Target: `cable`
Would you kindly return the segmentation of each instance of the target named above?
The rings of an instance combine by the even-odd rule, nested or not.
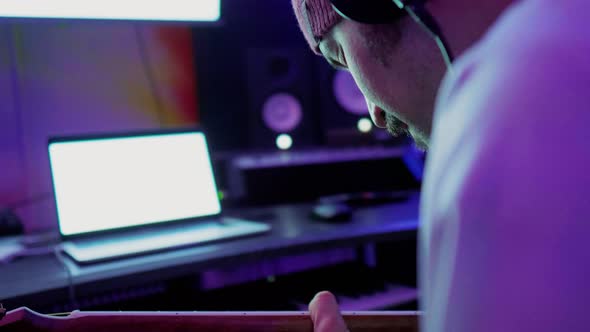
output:
[[[453,55],[451,49],[434,17],[423,7],[420,0],[414,1],[410,0],[406,5],[405,0],[392,0],[398,8],[407,12],[410,17],[427,31],[434,39],[442,55],[448,70],[452,71],[452,67]]]
[[[27,248],[17,244],[12,247],[12,251],[8,253],[3,254],[0,258],[0,265],[9,263],[19,258],[39,256],[46,255],[52,253],[52,249],[47,247],[35,248]]]
[[[66,259],[62,256],[61,251],[61,246],[57,245],[54,248],[54,252],[57,259],[61,264],[64,268],[67,275],[68,285],[68,292],[70,304],[73,309],[78,309],[79,305],[76,298],[75,287],[73,279],[73,274],[69,266],[66,261]]]
[[[423,7],[414,5],[405,5],[404,8],[408,14],[430,34],[434,38],[437,45],[442,54],[443,58],[448,69],[452,69],[452,65],[453,57],[451,50],[438,25],[435,20]]]
[[[138,51],[140,58],[142,66],[144,72],[156,106],[157,117],[161,127],[165,125],[166,112],[165,111],[162,95],[159,88],[154,75],[151,64],[151,59],[142,33],[140,28],[137,24],[133,24],[134,30],[138,47]]]
[[[18,63],[18,56],[16,48],[17,40],[16,36],[18,32],[14,24],[11,24],[8,33],[8,45],[9,51],[11,83],[12,87],[13,103],[16,124],[15,125],[19,142],[19,151],[18,155],[22,169],[27,169],[26,164],[26,156],[25,158],[26,145],[24,141],[24,134],[22,116],[22,92],[20,88],[21,79],[19,74]],[[26,181],[27,181],[26,176],[23,180],[25,187],[28,187]]]
[[[20,32],[15,24],[11,24],[7,33],[7,41],[10,65],[10,73],[15,121],[16,134],[18,138],[18,158],[20,162],[21,169],[27,169],[26,164],[26,158],[25,154],[26,148],[22,117],[23,113],[21,83],[21,78],[19,72],[19,62],[18,57],[19,53],[17,49],[17,41],[19,40]],[[15,216],[14,210],[45,199],[51,197],[51,193],[43,193],[38,195],[18,201],[9,203],[5,206],[0,207],[0,214],[2,214],[4,208]],[[23,179],[23,187],[29,187],[25,176]]]

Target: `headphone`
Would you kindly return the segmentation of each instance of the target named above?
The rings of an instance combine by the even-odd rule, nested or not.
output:
[[[434,39],[442,54],[447,67],[451,69],[451,64],[453,60],[452,53],[443,35],[439,26],[436,21],[429,12],[425,9],[424,4],[425,0],[330,0],[334,10],[344,18],[367,24],[379,24],[395,22],[404,16],[408,15],[428,32]]]

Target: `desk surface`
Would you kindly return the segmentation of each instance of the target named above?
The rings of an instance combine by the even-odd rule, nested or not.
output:
[[[88,266],[79,266],[69,261],[73,281],[76,287],[90,286],[93,291],[102,288],[106,290],[114,285],[122,287],[140,282],[155,282],[159,280],[197,273],[205,269],[228,264],[295,253],[301,253],[321,249],[344,247],[366,243],[383,241],[414,234],[418,225],[418,206],[419,198],[417,195],[402,203],[359,208],[355,210],[351,221],[344,223],[330,223],[311,220],[308,215],[312,205],[306,204],[245,209],[227,214],[255,221],[266,222],[272,226],[271,232],[259,236],[158,253]],[[68,278],[64,268],[53,254],[21,259],[9,264],[0,266],[0,299],[7,300],[44,292],[67,289],[68,285]]]

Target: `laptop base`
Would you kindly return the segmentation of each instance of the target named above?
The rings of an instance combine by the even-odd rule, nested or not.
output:
[[[222,217],[218,220],[208,221],[200,221],[193,224],[164,229],[136,231],[132,233],[125,233],[120,235],[64,242],[62,247],[64,252],[79,264],[88,264],[168,250],[199,245],[213,242],[266,233],[272,228],[267,224],[231,218]]]

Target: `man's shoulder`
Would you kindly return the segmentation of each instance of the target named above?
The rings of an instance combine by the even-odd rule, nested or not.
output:
[[[590,80],[590,36],[587,32],[587,25],[590,20],[590,1],[582,0],[567,0],[557,3],[550,3],[544,0],[524,0],[514,4],[502,15],[481,40],[455,62],[452,71],[447,74],[440,88],[437,103],[437,115],[457,107],[450,107],[458,99],[484,97],[486,92],[495,93],[497,98],[501,98],[512,90],[529,91],[534,94],[535,86],[544,82],[550,84],[557,77],[569,76],[575,73],[585,75]],[[470,114],[477,110],[469,109]],[[554,91],[559,94],[559,88]]]
[[[509,9],[478,44],[457,61],[453,71],[445,77],[438,96],[432,133],[428,172],[439,175],[451,164],[456,165],[457,151],[468,148],[475,154],[463,160],[471,164],[478,164],[481,154],[496,150],[492,146],[518,146],[519,151],[531,151],[571,140],[579,140],[572,136],[577,132],[585,132],[590,115],[587,110],[590,104],[590,39],[584,31],[580,31],[584,17],[590,17],[590,10],[579,13],[586,4],[580,4],[582,0],[574,0],[555,3],[553,9],[541,8],[541,4],[549,2],[542,0],[525,0]],[[557,136],[561,140],[551,140]]]
[[[480,61],[502,61],[512,63],[518,61],[525,60],[524,66],[532,58],[550,58],[557,55],[564,54],[574,55],[581,48],[590,49],[590,38],[588,34],[588,22],[590,22],[590,2],[586,0],[564,0],[559,2],[544,0],[520,0],[511,5],[496,21],[478,44],[475,52]]]

